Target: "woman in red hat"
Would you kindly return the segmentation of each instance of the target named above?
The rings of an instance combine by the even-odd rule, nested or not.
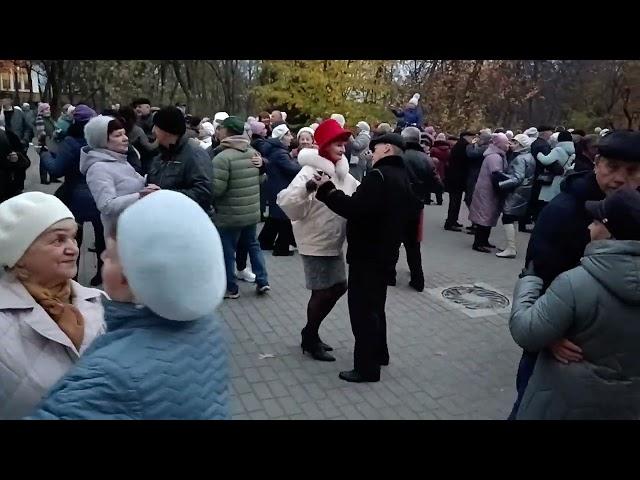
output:
[[[335,357],[327,353],[333,349],[319,338],[319,330],[321,323],[347,289],[347,284],[343,248],[346,235],[346,220],[331,211],[326,205],[315,198],[315,184],[312,180],[314,176],[328,175],[338,189],[349,195],[354,193],[360,183],[349,172],[349,162],[344,155],[346,143],[351,136],[351,132],[342,128],[335,120],[329,119],[321,123],[317,128],[314,136],[318,149],[310,148],[302,148],[298,155],[298,161],[302,168],[289,186],[278,194],[277,203],[291,220],[294,234],[303,263],[307,289],[312,291],[307,310],[307,323],[302,332],[302,350],[309,353],[314,359],[322,361],[335,361]]]

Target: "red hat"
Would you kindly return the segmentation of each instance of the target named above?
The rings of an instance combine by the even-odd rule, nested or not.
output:
[[[345,141],[349,139],[352,134],[349,130],[342,129],[338,123],[338,122],[332,119],[327,119],[318,126],[315,131],[314,138],[319,148],[319,152],[322,154],[323,149],[335,141]]]

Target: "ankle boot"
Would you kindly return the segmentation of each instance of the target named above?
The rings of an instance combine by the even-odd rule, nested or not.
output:
[[[336,360],[333,356],[328,353],[323,347],[319,337],[310,335],[306,333],[304,328],[301,333],[302,339],[301,346],[303,354],[305,353],[309,353],[313,359],[320,361],[332,362]]]
[[[517,254],[516,247],[516,234],[515,223],[504,225],[505,234],[506,238],[506,247],[503,251],[496,253],[496,256],[500,258],[515,258]]]

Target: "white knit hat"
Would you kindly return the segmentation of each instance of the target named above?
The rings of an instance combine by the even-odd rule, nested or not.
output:
[[[0,266],[13,267],[20,259],[36,239],[53,224],[65,219],[74,219],[73,213],[55,196],[39,192],[26,192],[0,203]]]
[[[312,124],[311,124],[309,128],[310,128],[315,132],[316,128],[317,129],[319,125],[319,123],[314,123]]]
[[[346,122],[345,117],[342,115],[337,113],[333,113],[330,118],[334,120],[339,124],[341,128],[344,128],[344,126]]]
[[[287,125],[285,124],[281,124],[272,130],[272,138],[281,139],[286,135],[286,133],[290,131]]]
[[[125,277],[136,299],[162,318],[177,321],[191,321],[212,313],[221,302],[226,288],[226,276],[221,239],[210,218],[198,204],[183,194],[168,190],[162,190],[151,194],[128,207],[118,219],[117,246]]]
[[[512,141],[511,141],[513,145],[515,145],[514,151],[518,152],[529,148],[534,141],[534,138],[524,134],[519,134],[514,137]]]
[[[84,128],[85,137],[88,145],[92,148],[106,148],[108,143],[108,123],[115,119],[110,116],[99,115],[90,119]]]
[[[413,105],[416,106],[417,106],[420,98],[420,94],[419,93],[415,93],[408,103]]]
[[[213,124],[216,129],[225,119],[229,117],[229,114],[225,112],[217,112],[214,116]]]
[[[304,133],[309,133],[313,139],[315,130],[309,127],[304,127],[300,129],[297,134],[297,138],[299,139],[301,134]]]
[[[508,129],[505,133],[506,135],[509,139],[510,140],[514,138],[514,134],[513,131],[509,130]]]
[[[530,137],[535,139],[538,138],[539,134],[539,133],[536,127],[531,127],[524,131],[524,134]]]
[[[370,127],[368,123],[364,121],[361,121],[357,123],[356,126],[361,132],[365,132],[369,133],[370,131]]]

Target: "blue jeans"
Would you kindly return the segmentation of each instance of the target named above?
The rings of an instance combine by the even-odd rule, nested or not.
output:
[[[523,350],[523,354],[519,363],[516,380],[517,398],[512,410],[507,420],[515,420],[519,407],[524,395],[526,388],[534,370],[538,354],[537,352],[528,352]]]
[[[235,277],[235,258],[237,247],[240,241],[247,248],[253,272],[256,276],[256,282],[258,287],[268,285],[268,279],[265,261],[258,241],[256,235],[256,225],[239,228],[220,228],[219,231],[222,243],[227,277],[227,291],[231,293],[235,293],[239,290]]]

